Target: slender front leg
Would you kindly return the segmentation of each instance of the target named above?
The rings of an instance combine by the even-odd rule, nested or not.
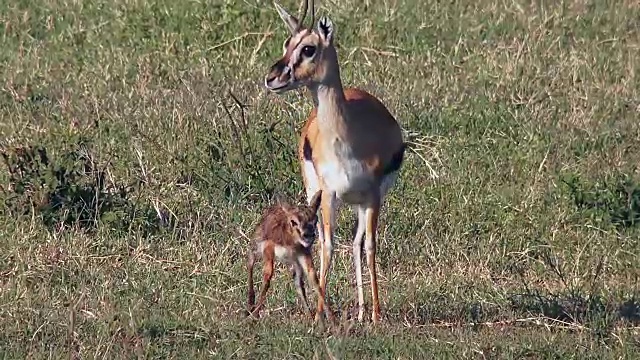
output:
[[[325,296],[324,292],[320,286],[319,283],[316,272],[314,268],[312,259],[311,254],[305,254],[300,256],[298,260],[302,266],[307,277],[309,283],[314,290],[315,290],[318,297],[318,305],[316,311],[315,317],[315,321],[320,320],[322,312],[324,311],[329,319],[333,320],[334,318],[333,314],[328,305],[325,301]]]
[[[321,211],[323,226],[323,240],[321,247],[321,268],[320,287],[323,293],[323,297],[327,296],[327,288],[328,276],[331,266],[333,251],[333,231],[335,224],[335,192],[324,191],[322,195],[321,204]],[[319,302],[318,305],[321,311],[324,304]]]
[[[364,317],[364,296],[362,274],[362,251],[367,219],[366,218],[366,208],[360,206],[356,207],[357,217],[357,228],[352,245],[353,247],[353,262],[355,270],[356,283],[358,298],[358,321],[362,321]]]
[[[324,269],[325,265],[324,257],[322,255],[324,251],[324,218],[322,210],[318,214],[318,219],[316,227],[317,229],[317,233],[320,250],[320,268],[321,272]],[[315,184],[312,186],[307,188],[307,201],[309,205],[314,195],[318,189],[317,184]]]
[[[324,259],[322,255],[324,251],[324,223],[322,214],[322,210],[318,215],[317,229],[318,237],[317,241],[320,245],[319,244],[320,262],[320,271],[325,268],[324,267]]]
[[[372,319],[375,324],[379,322],[380,308],[378,294],[378,290],[376,266],[375,256],[376,254],[376,235],[378,219],[380,208],[380,200],[377,196],[366,210],[366,226],[365,245],[367,256],[367,263],[369,270],[371,282],[372,300]]]

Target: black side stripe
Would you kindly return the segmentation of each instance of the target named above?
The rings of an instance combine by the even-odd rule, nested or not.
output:
[[[311,161],[312,157],[312,150],[309,142],[308,137],[305,136],[303,147],[303,154],[304,160],[309,161]]]
[[[385,167],[383,171],[383,175],[387,175],[394,172],[398,171],[401,167],[403,163],[405,151],[408,144],[403,143],[400,149],[393,155],[389,164]],[[303,154],[304,160],[308,161],[312,161],[312,150],[309,141],[307,137],[305,137],[303,145]]]

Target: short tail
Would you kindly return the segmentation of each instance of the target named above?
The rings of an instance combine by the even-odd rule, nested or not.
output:
[[[405,152],[408,145],[406,141],[393,155],[390,161],[387,165],[383,170],[383,175],[387,175],[391,173],[399,171],[403,163],[404,159]]]

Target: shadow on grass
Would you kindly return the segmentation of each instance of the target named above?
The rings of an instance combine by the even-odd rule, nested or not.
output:
[[[72,139],[65,150],[56,152],[49,149],[42,145],[31,145],[0,149],[0,153],[8,173],[8,184],[0,184],[0,198],[5,206],[0,210],[10,217],[33,215],[41,219],[45,226],[51,230],[59,229],[63,227],[74,227],[88,231],[95,231],[99,225],[106,226],[115,232],[126,233],[132,227],[139,228],[146,233],[156,233],[168,223],[157,216],[155,211],[151,206],[140,200],[139,192],[140,182],[130,186],[108,182],[107,165],[100,167],[88,139],[81,137],[77,139]]]
[[[565,323],[569,327],[583,327],[591,330],[595,335],[608,336],[615,325],[623,322],[629,325],[636,326],[640,324],[640,302],[638,298],[633,297],[620,301],[616,301],[602,297],[577,293],[555,294],[545,294],[529,292],[524,294],[513,294],[509,296],[507,304],[499,304],[483,301],[472,302],[455,300],[442,295],[434,295],[431,301],[421,301],[390,308],[386,315],[387,321],[407,324],[413,326],[455,327],[469,326],[474,327],[484,325],[498,324],[507,325],[519,323],[524,324],[528,318],[539,318],[553,322]]]
[[[640,222],[640,182],[634,176],[627,174],[621,173],[611,176],[607,176],[597,181],[588,181],[574,174],[563,176],[561,180],[564,184],[567,192],[570,197],[579,211],[588,216],[608,219],[615,227],[622,228],[627,228],[637,226]]]
[[[510,301],[512,310],[526,315],[543,316],[552,319],[570,323],[582,323],[596,317],[606,316],[615,312],[611,304],[599,296],[587,296],[575,293],[565,294],[542,294],[534,292],[523,294],[514,294],[510,296]]]
[[[530,294],[518,294],[510,296],[511,308],[516,316],[531,317],[543,317],[547,320],[563,322],[562,327],[573,328],[581,328],[588,331],[597,338],[605,340],[610,339],[615,329],[622,322],[624,327],[629,325],[636,326],[640,323],[640,304],[635,297],[625,300],[621,303],[598,295],[589,295],[576,293],[558,294]]]
[[[618,312],[621,318],[625,319],[625,320],[629,321],[635,325],[640,325],[640,300],[635,298],[631,298],[619,306]]]

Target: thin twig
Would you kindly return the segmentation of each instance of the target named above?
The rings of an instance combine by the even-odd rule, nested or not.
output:
[[[265,33],[261,32],[245,32],[244,34],[240,35],[228,40],[222,42],[211,47],[207,49],[207,51],[211,51],[237,41],[245,38],[249,36],[258,35],[265,35]]]
[[[398,57],[398,54],[395,53],[390,51],[379,50],[367,47],[360,47],[361,50],[374,53],[375,54],[383,56],[396,57]]]
[[[251,146],[251,142],[249,138],[248,131],[245,126],[241,127],[242,132],[244,136],[240,137],[236,124],[230,111],[224,102],[221,103],[230,120],[230,126],[236,137],[240,139],[238,142],[242,160],[246,170],[250,172],[254,177],[258,179],[263,190],[267,189],[266,183],[261,173],[248,164],[248,157],[242,143],[242,139],[246,140],[249,154],[252,158],[254,155],[253,149]],[[231,91],[228,92],[240,110],[242,123],[245,124],[244,106]]]
[[[273,32],[269,29],[268,31],[264,33],[264,35],[260,41],[258,43],[252,54],[251,59],[249,63],[250,65],[254,65],[258,54],[260,50],[268,38],[272,36]]]
[[[538,316],[540,317],[535,317],[512,319],[490,322],[492,321],[484,322],[457,323],[451,322],[442,322],[431,324],[425,324],[411,325],[410,322],[405,319],[405,326],[412,327],[446,328],[467,327],[474,327],[481,326],[490,327],[512,325],[519,323],[531,323],[540,326],[544,326],[548,328],[553,327],[557,328],[579,330],[584,331],[588,331],[591,329],[587,327],[574,322],[572,323],[544,316]]]

